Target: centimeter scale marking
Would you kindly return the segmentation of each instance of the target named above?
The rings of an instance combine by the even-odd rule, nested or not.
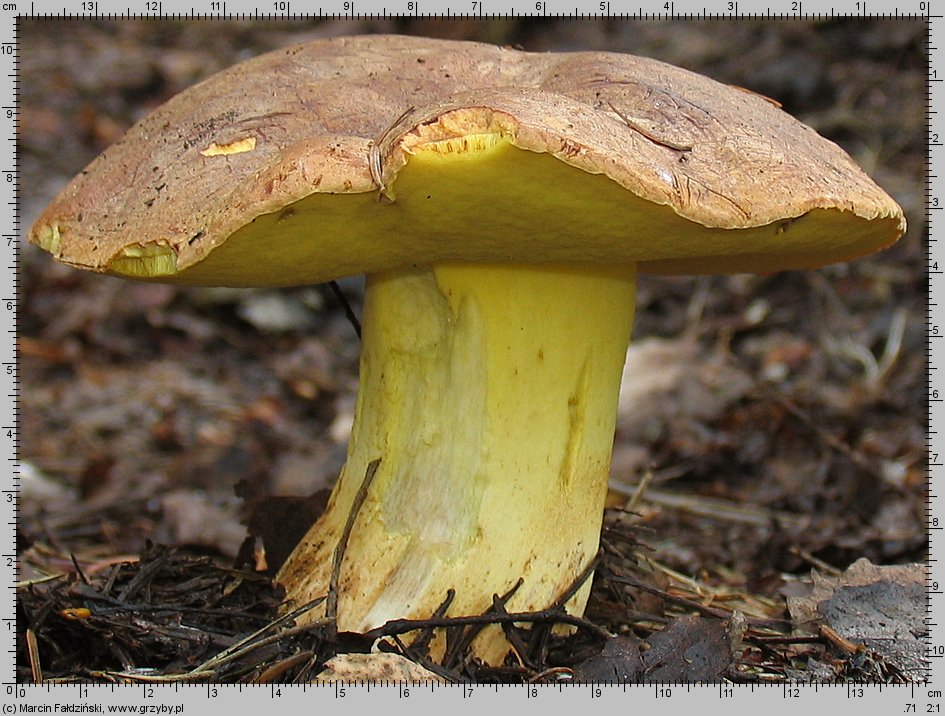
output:
[[[375,11],[367,9],[374,5],[367,0],[345,0],[342,6],[333,11],[314,14],[294,12],[293,7],[287,0],[276,0],[271,9],[248,12],[230,12],[218,9],[223,3],[210,0],[208,10],[183,12],[145,12],[126,6],[109,9],[103,2],[85,2],[81,4],[90,6],[89,10],[63,8],[49,12],[30,12],[22,15],[26,17],[72,19],[134,19],[155,18],[181,20],[295,20],[324,19],[328,20],[361,19],[376,17],[411,17],[500,19],[508,17],[586,19],[602,17],[641,20],[683,19],[692,20],[729,20],[752,19],[787,20],[809,19],[821,21],[833,19],[860,17],[884,17],[901,19],[934,17],[922,12],[906,13],[897,11],[880,15],[858,10],[819,12],[810,13],[793,10],[771,11],[753,13],[729,10],[690,12],[668,12],[655,8],[649,11],[642,9],[624,12],[612,11],[609,2],[601,2],[601,12],[583,12],[576,6],[556,13],[547,9],[546,3],[539,0],[534,8],[530,7],[512,12],[488,11],[482,8],[479,0],[468,0],[472,8],[445,8],[439,12],[421,12],[417,0],[406,0],[404,10],[382,6]],[[0,11],[5,6],[17,7],[15,3],[0,3]],[[427,4],[432,5],[434,0],[427,0]],[[726,0],[725,5],[735,4]]]
[[[945,131],[938,111],[945,78],[945,65],[939,45],[942,20],[939,16],[936,22],[929,21],[927,40],[927,122],[928,140],[926,195],[928,290],[927,335],[927,383],[928,457],[926,521],[929,532],[928,572],[926,590],[926,645],[927,681],[931,682],[936,672],[941,673],[943,656],[941,628],[936,615],[943,600],[943,583],[937,563],[937,556],[942,543],[943,507],[938,488],[945,463],[941,457],[944,447],[936,430],[942,416],[943,398],[935,373],[942,359],[941,341],[932,340],[939,333],[943,324],[941,308],[939,304],[945,258],[941,253],[938,226],[938,212],[945,198],[939,178],[943,175],[943,142]]]
[[[0,437],[10,480],[0,481],[3,491],[0,507],[7,529],[0,528],[0,535],[7,535],[0,543],[0,572],[7,587],[6,596],[0,603],[4,617],[0,632],[10,658],[9,668],[16,668],[16,616],[17,612],[16,587],[18,572],[16,552],[17,538],[18,496],[20,488],[19,437],[19,405],[17,371],[17,314],[19,289],[18,270],[20,251],[20,226],[17,141],[18,61],[17,50],[18,28],[14,21],[10,26],[10,37],[0,36],[0,61],[4,69],[0,96],[3,127],[9,140],[0,145],[0,167],[7,167],[0,179],[6,212],[0,225],[0,246],[5,252],[5,259],[0,269],[0,295],[8,296],[0,301],[0,317],[6,330],[0,336],[0,378],[7,399],[0,406],[0,424],[7,426]]]
[[[201,8],[172,0],[140,0],[132,6],[106,0],[75,0],[62,6],[49,2],[0,2],[0,18],[8,20],[6,35],[0,32],[0,62],[4,67],[0,114],[8,141],[0,145],[0,182],[4,197],[1,241],[6,253],[0,265],[0,309],[0,378],[7,401],[0,403],[0,442],[8,471],[0,486],[0,532],[8,526],[0,545],[0,573],[7,587],[8,601],[0,603],[0,642],[10,657],[0,667],[0,712],[5,713],[113,713],[174,714],[256,710],[276,699],[294,711],[331,701],[344,706],[377,708],[382,702],[370,700],[379,694],[385,708],[394,713],[432,712],[445,706],[475,712],[501,704],[519,708],[573,708],[594,701],[602,708],[646,707],[657,701],[672,702],[673,711],[696,710],[705,714],[755,712],[764,707],[772,714],[796,714],[800,706],[827,712],[849,705],[890,714],[942,714],[943,692],[936,677],[945,671],[945,640],[940,625],[945,589],[945,573],[940,573],[938,555],[945,544],[945,504],[937,486],[945,474],[945,444],[937,428],[945,417],[945,386],[939,387],[937,371],[945,359],[945,316],[941,305],[945,282],[945,255],[936,213],[945,208],[945,123],[938,111],[945,88],[945,63],[939,45],[943,16],[932,14],[931,0],[910,0],[899,5],[885,0],[850,0],[825,8],[808,0],[789,0],[764,6],[749,0],[722,0],[696,7],[682,0],[652,0],[630,8],[608,0],[590,0],[584,6],[540,0],[518,10],[497,0],[461,0],[450,8],[435,0],[408,0],[388,6],[372,0],[343,0],[296,15],[289,0],[267,0],[260,8],[238,0],[207,0]],[[262,19],[349,18],[371,16],[498,17],[516,15],[535,17],[619,17],[641,19],[764,18],[779,20],[867,16],[926,18],[928,29],[928,151],[927,168],[928,284],[927,343],[928,365],[928,485],[927,522],[929,537],[926,633],[927,672],[925,683],[900,685],[794,683],[598,685],[561,684],[538,686],[391,684],[279,686],[259,685],[161,684],[156,680],[135,685],[25,685],[16,683],[16,524],[21,476],[19,448],[19,389],[17,368],[19,283],[18,272],[22,234],[19,209],[20,189],[16,145],[18,125],[18,19],[26,17],[109,18],[133,17]]]
[[[397,16],[471,17],[494,18],[514,16],[537,17],[617,17],[633,19],[663,19],[674,18],[697,19],[827,19],[841,17],[864,17],[931,18],[931,0],[909,0],[901,6],[889,0],[845,0],[826,8],[809,0],[787,0],[761,7],[751,0],[715,0],[714,4],[699,5],[681,0],[649,0],[634,6],[615,0],[586,0],[584,6],[572,4],[573,0],[525,0],[524,6],[517,7],[502,0],[447,0],[454,5],[445,5],[446,0],[407,0],[386,4],[381,0],[333,0],[314,9],[297,0],[264,0],[262,5],[236,0],[207,0],[199,7],[185,0],[136,0],[134,5],[123,4],[121,0],[76,0],[64,5],[31,0],[28,10],[22,3],[0,1],[0,10],[12,17],[107,18],[105,19],[158,17],[177,19],[267,19],[296,20],[318,18],[334,19]]]

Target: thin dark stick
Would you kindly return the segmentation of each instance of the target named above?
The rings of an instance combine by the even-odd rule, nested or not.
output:
[[[89,585],[90,583],[80,566],[74,553],[70,553],[70,558],[73,565],[77,573],[81,580],[84,584]]]
[[[814,636],[776,636],[746,635],[743,640],[749,643],[757,643],[763,645],[769,645],[773,644],[780,645],[813,644],[821,644],[824,640],[820,635]]]
[[[128,583],[117,596],[118,602],[126,602],[132,598],[149,583],[153,580],[154,576],[166,565],[170,557],[170,553],[164,553],[147,563],[142,565],[140,570]]]
[[[230,659],[233,654],[242,653],[245,648],[256,648],[260,641],[272,637],[263,637],[266,633],[287,623],[294,622],[296,618],[311,610],[325,601],[325,597],[320,597],[299,607],[287,614],[283,615],[215,655],[194,669],[192,673],[209,670],[218,664]],[[299,629],[298,627],[291,627],[275,635],[276,639],[282,638]],[[300,628],[303,630],[321,625],[320,621],[312,624],[308,624]]]
[[[402,656],[451,683],[461,683],[462,679],[454,672],[433,662],[426,656],[416,653],[411,646],[405,645],[398,635],[394,635],[389,638],[393,639],[396,645],[400,650]]]
[[[528,657],[530,650],[523,641],[516,629],[514,623],[503,623],[502,628],[506,639],[516,653],[520,663],[531,669],[535,669],[535,665]],[[505,615],[509,614],[505,607],[505,604],[499,599],[498,595],[493,595],[493,610],[496,614]]]
[[[585,567],[572,583],[550,608],[552,610],[559,610],[566,614],[565,606],[588,581],[601,561],[602,551],[599,549],[597,554]],[[537,669],[537,665],[545,664],[549,638],[551,634],[551,628],[544,629],[532,629],[529,638],[528,654],[533,655],[538,654],[533,664],[528,665]],[[514,643],[509,639],[510,643]]]
[[[530,623],[560,623],[578,627],[602,638],[610,638],[614,636],[607,630],[582,618],[556,610],[548,609],[534,612],[496,614],[491,613],[461,617],[449,617],[421,620],[398,619],[389,621],[381,626],[363,633],[362,636],[373,639],[400,634],[428,627],[437,628],[478,625],[482,626],[515,622]]]
[[[325,628],[321,622],[313,622],[305,625],[291,627],[281,632],[244,644],[240,643],[239,648],[230,647],[211,659],[187,673],[193,675],[208,671],[212,667],[213,671],[218,671],[220,666],[242,657],[251,652],[297,635]]]
[[[416,638],[411,642],[410,649],[415,653],[420,653],[428,655],[431,642],[435,634],[433,628],[422,630]],[[433,618],[439,618],[445,615],[455,596],[455,590],[448,589],[446,597],[433,614]]]
[[[114,585],[122,569],[122,564],[120,563],[114,565],[111,570],[105,584],[100,591],[105,595],[110,595],[114,587]]]
[[[339,302],[343,309],[347,318],[353,327],[358,338],[361,339],[361,325],[359,320],[352,308],[346,297],[341,290],[340,287],[336,281],[330,281],[328,284],[335,298]]]
[[[294,668],[309,661],[314,655],[312,651],[301,651],[266,667],[252,679],[252,683],[257,684],[264,684],[273,683],[282,677]]]
[[[419,661],[416,654],[404,643],[400,636],[395,634],[391,637],[399,650],[400,655],[416,663]]]
[[[612,636],[610,632],[582,618],[572,616],[565,611],[564,606],[580,589],[584,585],[598,565],[600,554],[589,562],[578,576],[553,605],[544,610],[537,612],[511,614],[504,607],[524,581],[520,578],[505,595],[493,596],[493,609],[469,621],[465,616],[440,620],[437,615],[423,623],[427,628],[442,627],[474,626],[475,628],[464,630],[453,644],[449,644],[443,663],[449,668],[479,633],[483,627],[492,624],[500,624],[509,642],[518,653],[523,662],[527,662],[527,654],[530,650],[514,630],[514,622],[529,622],[539,624],[550,624],[563,623],[585,629],[602,638],[608,638]],[[377,628],[382,629],[388,625],[407,621],[397,620]],[[533,633],[531,642],[537,637]]]
[[[28,628],[26,632],[26,640],[32,678],[34,684],[41,684],[44,682],[42,669],[39,652],[38,642],[34,631]]]
[[[612,574],[608,577],[611,581],[633,587],[659,596],[668,601],[691,609],[704,615],[722,619],[729,619],[733,615],[726,610],[710,607],[690,599],[674,595],[654,587],[645,584],[628,576]],[[791,624],[785,620],[773,619],[765,619],[753,617],[746,617],[747,622],[751,627],[776,629],[785,627]]]
[[[559,598],[552,607],[552,609],[563,609],[564,605],[575,595],[590,577],[599,564],[601,555],[599,550],[598,553],[588,564],[577,577],[572,584]]]
[[[460,632],[451,649],[447,653],[443,661],[444,665],[448,667],[455,666],[455,663],[486,625],[497,622],[486,622],[477,624],[459,624]],[[513,586],[505,593],[498,598],[502,605],[506,604],[522,585],[524,580],[520,577]],[[488,610],[479,616],[489,615],[494,613]],[[466,630],[465,626],[473,627]]]
[[[380,462],[380,458],[374,460],[369,464],[350,510],[344,529],[334,552],[329,587],[326,604],[326,618],[333,621],[337,615],[338,587],[341,565],[356,518],[365,500],[369,489],[378,469]]]

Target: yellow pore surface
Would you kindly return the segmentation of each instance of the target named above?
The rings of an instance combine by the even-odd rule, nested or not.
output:
[[[387,191],[393,201],[379,201],[377,194],[314,194],[273,213],[257,217],[197,263],[176,274],[176,257],[166,245],[137,244],[109,263],[109,271],[133,276],[211,285],[295,285],[390,269],[450,262],[497,263],[640,263],[639,270],[666,273],[708,273],[803,268],[846,259],[880,248],[890,237],[887,221],[867,222],[847,212],[816,210],[790,221],[749,229],[731,230],[704,227],[681,218],[670,208],[642,200],[603,175],[592,175],[548,155],[518,149],[505,135],[486,134],[441,141],[416,148]]]

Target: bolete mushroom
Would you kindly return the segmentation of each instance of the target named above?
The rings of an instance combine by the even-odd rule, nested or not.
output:
[[[429,616],[454,589],[449,615],[477,613],[522,579],[508,610],[545,608],[561,596],[598,550],[621,373],[632,324],[637,273],[771,272],[843,261],[887,247],[905,231],[902,210],[838,148],[761,96],[651,59],[601,52],[537,54],[473,43],[392,36],[364,36],[313,42],[264,55],[225,70],[166,102],[88,166],[37,219],[30,240],[72,266],[144,280],[226,286],[289,286],[366,273],[360,387],[347,460],[326,510],[277,575],[295,604],[328,592],[333,554],[350,515],[354,517],[337,578],[338,628],[365,631],[393,618]],[[497,660],[506,646],[499,629],[481,635],[477,653]],[[567,608],[581,613],[588,589],[571,597]],[[381,460],[370,486],[359,495],[371,462]]]

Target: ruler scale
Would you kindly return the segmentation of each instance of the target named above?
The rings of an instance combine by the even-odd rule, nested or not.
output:
[[[940,487],[945,472],[945,436],[942,432],[945,418],[941,369],[945,355],[941,340],[937,338],[945,322],[945,310],[942,305],[945,261],[945,250],[940,239],[943,235],[939,219],[945,178],[945,155],[943,151],[945,131],[942,113],[945,84],[945,55],[941,46],[943,17],[931,17],[928,24],[928,152],[926,205],[928,234],[928,293],[929,297],[927,329],[928,363],[928,435],[929,450],[927,524],[929,532],[929,572],[927,590],[927,660],[929,681],[942,672],[945,649],[942,645],[943,633],[943,575],[940,557],[945,546],[942,526],[945,522],[945,496]]]
[[[0,314],[3,318],[3,329],[0,335],[0,377],[4,399],[0,408],[0,431],[8,479],[3,480],[0,501],[3,516],[0,532],[3,536],[0,563],[3,582],[6,588],[2,603],[3,621],[0,631],[3,637],[3,652],[9,655],[9,671],[5,672],[3,681],[12,681],[15,673],[16,655],[16,584],[18,572],[16,561],[18,494],[20,487],[19,441],[19,404],[17,370],[17,317],[19,288],[18,271],[20,248],[19,184],[18,159],[16,150],[18,114],[17,110],[18,86],[17,22],[12,17],[7,27],[9,36],[0,37],[0,61],[3,67],[2,80],[2,126],[6,140],[0,148],[0,165],[3,175],[0,181],[3,191],[2,209],[4,213],[0,238],[3,254],[0,264],[0,295]]]
[[[395,713],[433,713],[446,707],[471,713],[489,709],[657,708],[713,714],[767,711],[771,714],[796,714],[800,708],[826,713],[846,707],[893,714],[941,714],[945,663],[945,569],[939,559],[945,548],[945,495],[940,484],[945,475],[945,257],[941,216],[945,203],[945,54],[941,9],[929,1],[844,0],[828,6],[808,0],[783,0],[773,3],[728,0],[700,3],[677,0],[643,0],[638,2],[554,0],[519,2],[504,0],[331,0],[314,9],[298,0],[206,0],[194,5],[182,0],[35,0],[1,3],[0,58],[2,65],[2,125],[7,140],[0,149],[0,186],[4,191],[0,304],[0,376],[5,399],[0,406],[0,440],[8,478],[0,486],[1,575],[7,588],[3,611],[0,687],[1,713],[115,713],[168,714],[234,712],[280,707],[293,711],[324,708],[387,709]],[[142,683],[133,685],[29,685],[16,683],[16,519],[20,473],[17,357],[18,265],[22,233],[19,211],[21,186],[16,148],[18,113],[18,17],[127,17],[285,19],[309,17],[420,16],[425,15],[460,17],[543,17],[716,18],[735,21],[739,18],[767,18],[773,22],[801,18],[871,17],[876,16],[926,18],[928,33],[928,160],[926,193],[928,235],[928,488],[929,571],[927,595],[927,682],[904,685],[770,683],[766,684],[525,685],[517,686],[398,684],[259,686]]]

